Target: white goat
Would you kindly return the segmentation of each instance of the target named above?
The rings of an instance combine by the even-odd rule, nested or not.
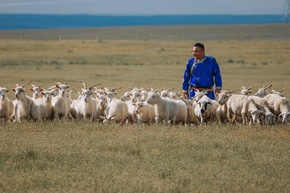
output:
[[[131,96],[130,99],[133,103],[136,103],[137,101],[141,101],[142,95],[141,94],[141,90],[139,89],[134,89],[130,91]]]
[[[154,122],[155,115],[154,108],[154,107],[146,102],[144,102],[140,101],[133,105],[137,106],[136,107],[135,113],[136,112],[138,123],[139,125],[143,123],[150,123]]]
[[[96,108],[95,119],[99,121],[102,119],[100,118],[105,116],[105,114],[104,114],[107,103],[107,97],[104,95],[96,95],[96,99],[97,103]]]
[[[94,121],[96,118],[96,113],[97,101],[93,96],[94,93],[93,88],[97,85],[93,85],[90,87],[88,89],[86,85],[83,81],[82,83],[84,87],[83,89],[82,87],[82,92],[81,92],[79,97],[70,105],[71,109],[71,112],[75,112],[76,113],[75,116],[77,119],[83,118],[85,120],[89,120]]]
[[[217,97],[217,100],[219,104],[219,107],[217,109],[217,116],[219,123],[225,123],[229,121],[229,120],[227,116],[227,102],[228,100],[231,96],[233,92],[234,91],[223,91],[219,93]]]
[[[165,89],[163,89],[160,93],[161,97],[168,98],[172,98],[170,97],[172,92],[174,91],[171,91],[175,89],[173,88],[167,90]]]
[[[169,123],[174,124],[176,120],[178,111],[178,104],[174,101],[175,100],[162,98],[158,92],[156,92],[150,96],[147,101],[148,104],[154,105],[155,113],[155,123],[158,124],[159,124],[162,119],[165,124],[165,125]]]
[[[67,90],[69,87],[70,86],[66,84],[56,83],[56,87],[58,90],[58,95],[52,98],[52,103],[54,115],[54,119],[60,120],[58,119],[66,118],[66,119],[70,118],[70,107],[68,101],[68,99],[67,94],[68,96]]]
[[[217,114],[216,114],[218,106],[219,106],[218,102],[214,100],[212,100],[207,96],[205,95],[197,101],[197,104],[195,108],[195,113],[196,115],[199,119],[201,123],[201,124],[206,123],[210,121],[216,121],[217,119]]]
[[[103,94],[105,94],[107,96],[107,100],[108,102],[114,98],[115,98],[117,94],[116,90],[122,88],[120,87],[121,88],[116,88],[110,89],[106,87],[102,90],[104,91]]]
[[[77,119],[77,110],[76,110],[80,100],[81,100],[82,96],[81,92],[77,91],[78,95],[76,99],[72,100],[72,102],[70,104],[68,103],[70,107],[69,110],[70,108],[70,117],[76,119]]]
[[[145,89],[141,87],[139,91],[141,95],[140,98],[141,99],[137,101],[147,101],[150,96],[154,93],[155,93],[153,88],[151,87],[147,87],[149,88]]]
[[[233,123],[235,123],[235,120],[237,116],[242,116],[242,120],[243,124],[245,124],[249,122],[249,124],[257,122],[259,123],[260,118],[263,114],[263,111],[258,109],[253,99],[248,99],[248,96],[244,95],[231,95],[227,102],[227,116],[229,120]],[[252,121],[250,121],[250,120],[252,116]]]
[[[105,111],[105,117],[101,117],[104,119],[102,123],[109,122],[112,120],[118,123],[119,123],[123,124],[127,118],[128,114],[128,108],[127,104],[119,99],[115,98],[113,98],[108,101]]]
[[[277,116],[277,122],[279,122],[278,118],[282,118],[282,123],[286,123],[289,122],[290,112],[290,107],[288,99],[277,94],[271,93],[267,95],[264,98],[268,103],[272,112]]]
[[[284,93],[283,95],[282,92],[285,88],[285,87],[281,89],[277,91],[278,90],[271,89],[272,91],[272,93],[276,94],[282,97],[284,97]]]
[[[48,120],[52,120],[53,116],[53,108],[51,102],[52,102],[52,98],[54,95],[54,91],[52,90],[45,90],[41,91],[41,93],[43,96],[43,97],[35,99],[32,104],[31,111],[31,117],[39,121]]]
[[[239,92],[243,95],[249,95],[253,92],[252,91],[253,86],[247,88],[243,86],[241,88],[241,92]]]
[[[138,119],[137,118],[136,111],[136,107],[135,103],[137,102],[137,99],[131,92],[127,91],[129,92],[125,92],[123,96],[119,99],[124,102],[125,102],[128,108],[128,112],[127,121],[129,123],[137,123]],[[133,91],[134,93],[137,91]]]
[[[266,100],[254,95],[255,96],[249,96],[248,99],[253,99],[256,104],[256,107],[260,110],[264,111],[265,115],[264,117],[265,117],[264,121],[267,125],[271,125],[275,123],[275,116],[270,110],[269,104],[268,104]],[[250,90],[254,87],[251,87],[247,88],[242,86],[241,89],[241,94],[244,95],[248,95],[252,93],[252,90]],[[270,86],[261,88],[258,93],[262,95],[267,94],[267,88],[271,87],[271,84]]]
[[[261,88],[257,91],[258,92],[254,94],[254,95],[262,98],[268,94],[270,93],[266,90],[272,86],[272,84],[271,84],[267,86],[263,86],[263,88]]]
[[[46,84],[43,84],[36,86],[35,85],[30,83],[30,85],[33,87],[30,89],[32,92],[32,99],[34,100],[38,98],[41,98],[42,97],[42,93],[41,93],[44,89],[42,88],[40,88]]]
[[[17,122],[21,122],[22,119],[30,119],[31,117],[31,106],[33,102],[33,100],[31,97],[26,94],[25,86],[31,83],[32,82],[30,82],[20,86],[17,84],[16,83],[16,88],[12,89],[15,93],[16,102],[15,105],[15,119]]]
[[[130,100],[132,95],[129,91],[128,91],[124,93],[120,98],[121,101],[125,102]]]
[[[14,105],[12,101],[7,97],[6,93],[10,91],[5,87],[0,87],[0,119],[2,119],[5,121],[3,122],[8,121],[12,119],[12,117],[14,109]]]
[[[193,99],[194,100],[190,99],[186,99],[188,100],[184,100],[185,103],[187,107],[187,123],[190,124],[198,125],[200,124],[200,120],[198,118],[195,113],[195,108],[197,104],[195,100]]]
[[[256,106],[258,109],[263,111],[265,115],[265,117],[264,121],[267,125],[271,125],[275,123],[276,116],[271,112],[271,109],[267,101],[266,100],[266,99],[256,96],[249,96],[248,99],[253,99],[256,104]]]
[[[188,114],[187,107],[186,103],[182,100],[181,99],[175,100],[176,99],[172,99],[170,100],[174,100],[177,104],[178,105],[176,118],[175,123],[177,124],[181,123],[186,126],[187,124]]]

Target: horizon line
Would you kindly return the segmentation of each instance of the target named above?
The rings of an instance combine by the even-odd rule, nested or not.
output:
[[[0,15],[46,15],[65,16],[79,15],[86,16],[192,16],[190,15],[198,16],[217,15],[224,15],[245,16],[249,16],[254,15],[252,16],[267,15],[278,16],[282,16],[285,14],[269,14],[271,13],[260,14],[256,13],[256,14],[251,13],[247,14],[240,14],[222,13],[204,14],[205,13],[199,14],[97,14],[79,13],[73,13],[67,14],[69,13],[64,14],[58,13],[0,13]]]

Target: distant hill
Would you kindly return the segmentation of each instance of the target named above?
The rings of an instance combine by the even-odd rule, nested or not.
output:
[[[170,15],[134,16],[120,16],[98,15],[59,15],[25,14],[0,14],[0,30],[37,29],[66,28],[77,28],[100,27],[132,26],[165,25],[197,25],[236,24],[265,24],[282,23],[283,15]]]

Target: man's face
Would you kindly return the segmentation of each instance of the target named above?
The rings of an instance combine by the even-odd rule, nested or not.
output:
[[[192,51],[191,51],[193,55],[193,57],[199,60],[203,59],[204,55],[204,50],[200,49],[202,48],[197,47],[193,47]]]

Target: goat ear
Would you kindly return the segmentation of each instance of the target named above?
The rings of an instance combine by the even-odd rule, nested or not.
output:
[[[205,103],[211,105],[213,104],[210,102]]]

